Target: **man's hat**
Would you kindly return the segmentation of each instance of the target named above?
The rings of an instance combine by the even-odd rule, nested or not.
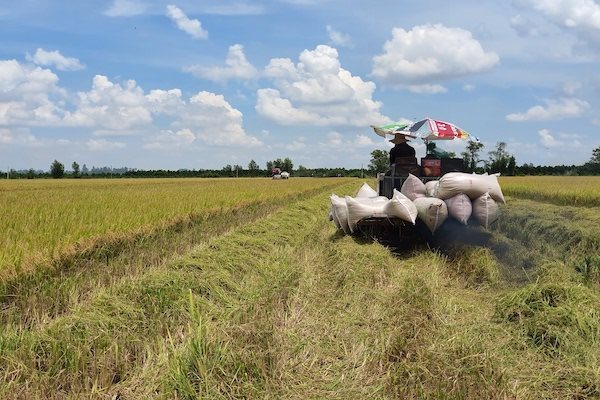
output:
[[[395,134],[394,138],[388,141],[395,144],[399,144],[407,142],[409,137],[412,137],[408,135],[399,134]]]

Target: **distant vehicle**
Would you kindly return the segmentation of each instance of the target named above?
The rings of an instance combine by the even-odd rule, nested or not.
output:
[[[280,168],[276,167],[274,168],[273,168],[271,172],[272,174],[272,179],[289,179],[290,174],[288,172],[284,171],[282,172]]]

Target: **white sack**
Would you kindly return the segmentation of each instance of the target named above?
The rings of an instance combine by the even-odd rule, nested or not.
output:
[[[355,197],[358,198],[362,198],[375,197],[379,194],[366,183],[364,183],[358,191]]]
[[[384,211],[384,207],[389,200],[383,196],[379,196],[368,198],[353,198],[346,195],[345,200],[347,206],[348,216],[348,225],[351,232],[354,232],[358,223],[361,219],[375,217],[383,218],[387,217]]]
[[[481,196],[487,192],[492,198],[501,203],[505,203],[504,197],[498,182],[498,177],[494,175],[485,175],[469,174],[457,172],[450,172],[441,177],[437,191],[437,197],[443,199],[447,199],[461,193],[466,194],[469,198],[473,200]]]
[[[418,217],[422,220],[432,233],[433,233],[441,226],[448,216],[448,212],[446,204],[443,200],[436,198],[430,198],[424,197],[415,199],[414,202],[418,212]]]
[[[334,204],[331,204],[330,209],[328,215],[329,220],[333,222],[337,229],[341,229],[341,226],[335,214]],[[339,196],[333,195],[332,196],[338,197]]]
[[[472,205],[471,201],[468,196],[463,193],[461,193],[450,198],[445,200],[448,210],[448,214],[466,226],[472,213]]]
[[[498,219],[499,213],[499,207],[496,201],[487,193],[484,194],[473,201],[473,214],[476,219],[484,228],[488,229],[490,225]]]
[[[400,190],[402,194],[403,194],[411,200],[414,201],[416,198],[425,197],[425,185],[420,179],[413,175],[409,173],[407,178],[404,182]]]
[[[439,180],[435,180],[433,181],[429,181],[425,183],[425,193],[427,197],[436,197],[437,188],[439,184]]]
[[[408,222],[415,224],[416,219],[418,213],[416,207],[412,201],[400,192],[394,189],[392,199],[387,202],[384,207],[384,212],[389,217],[396,217]]]
[[[348,224],[348,211],[345,199],[339,197],[334,195],[330,197],[334,210],[335,218],[338,222],[343,231],[349,235],[350,231]]]

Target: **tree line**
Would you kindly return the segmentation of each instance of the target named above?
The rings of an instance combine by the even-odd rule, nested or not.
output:
[[[482,173],[486,172],[491,173],[499,173],[510,176],[529,175],[600,175],[600,146],[592,150],[592,155],[589,161],[581,165],[572,165],[538,166],[528,163],[518,166],[514,156],[508,152],[507,145],[505,142],[499,142],[495,145],[494,149],[488,152],[488,159],[482,158],[481,153],[485,145],[478,141],[470,141],[465,150],[460,154],[463,161],[465,171],[470,172]],[[385,172],[389,169],[389,152],[382,150],[374,150],[371,154],[371,158],[369,166],[369,171],[373,174]],[[455,153],[447,153],[446,156],[451,157],[456,157]]]
[[[10,179],[59,178],[141,178],[164,177],[201,177],[205,178],[222,177],[269,177],[273,168],[279,168],[299,177],[357,177],[374,176],[380,172],[386,172],[389,168],[389,152],[382,150],[373,150],[371,154],[370,164],[366,170],[355,168],[310,168],[300,165],[296,168],[289,157],[266,161],[264,170],[254,160],[250,160],[246,167],[239,165],[227,165],[219,169],[187,169],[169,170],[163,169],[147,170],[123,167],[118,168],[106,167],[96,167],[88,168],[85,163],[81,166],[76,161],[72,162],[70,171],[66,171],[64,164],[57,160],[52,163],[48,171],[30,169],[26,170],[8,170],[0,173]],[[538,166],[528,163],[517,165],[514,155],[508,153],[506,142],[498,142],[493,150],[489,151],[487,159],[482,158],[481,152],[484,147],[483,143],[471,141],[461,154],[466,171],[480,173],[500,173],[507,176],[518,175],[600,175],[600,146],[594,149],[589,161],[581,165]],[[452,152],[449,157],[455,156]]]

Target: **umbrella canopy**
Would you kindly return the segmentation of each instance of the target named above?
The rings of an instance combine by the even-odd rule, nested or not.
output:
[[[435,140],[451,140],[456,138],[463,139],[468,139],[469,135],[466,131],[450,123],[429,118],[419,121],[412,125],[409,129],[410,132],[426,141]]]
[[[410,127],[410,123],[399,122],[395,122],[390,124],[380,126],[376,126],[372,125],[370,126],[374,129],[375,133],[384,138],[386,134],[393,135],[400,132],[405,131]],[[410,134],[407,131],[406,134]]]

